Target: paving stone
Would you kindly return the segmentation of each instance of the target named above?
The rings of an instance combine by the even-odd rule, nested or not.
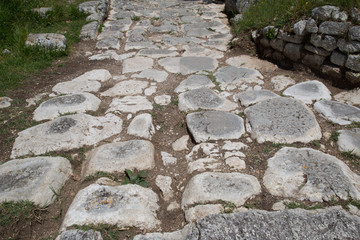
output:
[[[167,80],[168,75],[169,74],[164,71],[162,71],[154,69],[146,69],[141,72],[142,73],[136,74],[134,74],[130,77],[135,78],[145,78],[151,80],[153,80],[157,82],[163,82]]]
[[[155,103],[161,105],[165,106],[166,105],[170,104],[171,100],[171,96],[169,95],[158,95],[160,96],[155,96],[154,99]]]
[[[291,78],[283,75],[279,75],[271,78],[271,81],[274,85],[274,90],[277,91],[281,91],[288,86],[291,85],[295,84],[295,81]]]
[[[334,99],[337,101],[351,105],[360,105],[360,97],[359,99],[360,93],[360,88],[356,89],[354,89],[349,91],[345,91],[338,94],[334,96]]]
[[[277,65],[274,64],[264,60],[259,59],[259,58],[246,55],[242,55],[230,58],[229,58],[225,61],[228,65],[240,68],[244,67],[247,68],[251,68],[256,69],[260,71],[274,71],[278,69]]]
[[[211,140],[230,139],[239,139],[245,132],[243,120],[242,118],[234,114],[225,112],[215,111],[207,111],[203,112],[199,112],[188,114],[186,118],[187,125],[191,134],[194,138],[197,143],[204,142]]]
[[[203,41],[203,40],[193,37],[181,37],[169,36],[165,36],[162,38],[162,42],[164,42],[164,43],[172,46],[175,45],[183,45],[193,43],[198,43]]]
[[[333,199],[337,199],[348,200],[349,198],[356,199],[360,199],[360,187],[359,185],[360,177],[351,171],[350,168],[338,159],[332,156],[310,148],[302,148],[284,147],[276,153],[274,157],[268,159],[268,166],[263,179],[264,185],[272,195],[283,197],[291,197],[300,200],[309,200],[313,202],[331,201]]]
[[[0,109],[2,108],[6,108],[11,106],[11,103],[12,99],[8,97],[0,97]]]
[[[254,69],[245,68],[241,68],[230,66],[225,66],[227,67],[222,67],[213,75],[216,77],[216,81],[220,83],[222,85],[236,85],[234,86],[240,85],[246,83],[253,83],[262,85],[264,82],[260,79],[264,79],[260,72]]]
[[[65,50],[66,48],[66,38],[65,36],[61,34],[51,33],[46,33],[32,34],[30,33],[27,38],[25,44],[25,46],[30,47],[42,47],[46,49],[47,50],[52,50],[50,49],[57,50]]]
[[[148,233],[144,235],[136,235],[134,238],[134,240],[181,240],[186,239],[187,235],[191,232],[193,225],[191,224],[187,224],[183,229],[172,232],[168,232],[162,233],[158,232],[152,233]]]
[[[74,230],[68,230],[61,233],[55,240],[71,240],[69,239],[76,240],[103,240],[103,239],[100,232],[92,230],[84,231],[76,229],[72,229]]]
[[[109,59],[113,59],[117,61],[121,61],[128,58],[132,57],[137,53],[133,52],[127,53],[118,55],[114,50],[108,50],[104,52],[99,54],[94,55],[90,57],[89,56],[89,60],[94,61],[94,60],[99,61]]]
[[[170,154],[166,152],[161,152],[161,155],[164,166],[166,166],[176,164],[177,160],[177,159]]]
[[[246,168],[246,164],[244,160],[243,160],[238,157],[230,157],[225,160],[225,162],[231,169],[232,170],[239,171],[237,170],[242,170]]]
[[[146,96],[150,96],[156,92],[157,88],[156,86],[150,86],[149,88],[145,89],[144,93]]]
[[[189,182],[184,191],[181,204],[183,211],[195,205],[207,203],[215,203],[220,200],[233,203],[237,206],[241,206],[249,199],[254,197],[261,192],[261,188],[259,182],[254,176],[237,173],[220,173],[206,172],[194,176]]]
[[[187,222],[195,222],[200,219],[206,216],[208,216],[212,214],[218,214],[223,212],[224,210],[223,206],[220,204],[207,204],[205,205],[198,205],[191,208],[187,210],[185,210],[185,218]]]
[[[204,239],[222,239],[226,240],[235,239],[356,239],[360,237],[359,231],[360,219],[359,217],[351,215],[345,211],[339,208],[329,208],[310,211],[302,209],[298,209],[279,211],[273,211],[253,210],[231,214],[216,214],[203,218],[196,223],[196,225],[184,239],[193,240]]]
[[[125,169],[138,170],[146,170],[151,169],[155,166],[154,155],[154,147],[152,143],[148,141],[144,140],[131,140],[129,141],[113,143],[106,144],[94,149],[89,155],[89,161],[84,165],[82,173],[84,177],[94,175],[98,172],[119,173],[123,173]]]
[[[0,202],[9,201],[15,201],[15,202],[27,200],[33,202],[37,205],[44,207],[52,203],[55,199],[54,192],[58,193],[72,174],[72,170],[70,162],[66,158],[58,157],[34,157],[32,158],[18,159],[9,161],[0,165]]]
[[[98,41],[97,41],[96,45],[96,49],[104,50],[113,49],[119,50],[120,48],[120,43],[118,39],[119,38],[111,37],[113,38],[109,37],[108,38],[104,38]]]
[[[101,40],[109,38],[122,39],[124,38],[124,34],[122,32],[116,31],[108,31],[104,32],[105,31],[101,32],[97,37],[97,40]]]
[[[179,54],[175,51],[173,51],[165,49],[143,49],[139,51],[138,56],[144,56],[154,58],[171,57],[177,56]]]
[[[111,88],[101,93],[101,96],[107,96],[111,97],[120,96],[125,96],[142,94],[144,89],[148,87],[149,83],[145,81],[132,80],[128,80],[126,81],[121,81]]]
[[[190,138],[190,136],[189,135],[185,135],[175,141],[172,145],[173,150],[176,151],[188,150],[187,144]]]
[[[115,111],[126,112],[135,113],[139,111],[146,110],[151,110],[154,108],[153,107],[150,101],[149,102],[145,96],[127,96],[120,99],[116,98],[111,102],[109,110],[107,112]]]
[[[243,106],[247,107],[256,103],[273,98],[279,97],[280,96],[268,90],[249,90],[251,91],[247,91],[237,94],[236,96],[240,101]]]
[[[98,31],[99,26],[100,26],[99,22],[95,21],[94,21],[84,25],[83,26],[80,32],[80,38],[83,40],[91,40],[96,39]]]
[[[360,121],[360,109],[356,107],[338,102],[329,100],[323,100],[316,102],[314,105],[314,109],[323,117],[328,120],[341,125],[347,125],[351,123],[352,122],[356,122]]]
[[[208,157],[213,158],[217,158],[221,157],[219,145],[214,143],[201,143],[196,145],[192,148],[192,149],[190,153],[185,156],[186,160],[189,162],[195,161],[197,159]]]
[[[214,85],[212,82],[207,76],[203,75],[191,75],[186,79],[182,81],[179,85],[174,91],[174,92],[178,93],[196,89],[204,87],[210,88],[215,87],[215,83]]]
[[[353,128],[355,129],[344,130],[340,130],[339,132],[340,134],[338,138],[338,142],[337,143],[340,151],[344,151],[348,152],[349,151],[359,157],[360,157],[360,128]]]
[[[218,66],[218,64],[217,60],[211,58],[205,57],[174,57],[172,58],[168,58],[160,59],[158,62],[161,66],[165,68],[168,72],[175,73],[180,73],[184,75],[194,73],[201,71],[211,71],[215,70]]]
[[[313,101],[323,99],[327,99],[327,100],[331,99],[331,93],[324,84],[316,80],[311,80],[313,81],[308,81],[299,83],[292,86],[286,89],[283,93],[283,95],[288,96],[294,97],[294,98],[304,102],[304,103],[308,104],[312,104]]]
[[[64,230],[69,227],[75,225],[86,225],[95,224],[93,225],[103,224],[114,225],[120,228],[135,227],[142,229],[150,230],[155,229],[159,226],[160,222],[157,218],[156,212],[159,208],[158,203],[158,196],[150,189],[144,188],[140,186],[131,184],[118,186],[103,186],[96,184],[92,184],[78,192],[68,210],[62,223],[61,230]]]
[[[213,91],[207,88],[199,88],[183,93],[179,94],[179,111],[185,111],[203,109],[223,111],[230,111],[235,109],[239,106],[237,104],[230,101],[225,98],[220,97]]]
[[[144,113],[137,116],[133,119],[129,125],[127,132],[130,135],[132,135],[151,140],[152,136],[155,132],[155,129],[152,120],[151,114],[147,113]]]
[[[168,176],[158,175],[155,180],[156,185],[158,186],[162,193],[163,197],[165,201],[169,201],[174,196],[173,191],[171,187],[172,181],[171,177]]]
[[[154,63],[153,59],[145,57],[135,57],[133,58],[125,59],[123,63],[123,74],[131,72],[137,72],[142,71],[146,69],[150,69],[152,68]]]
[[[118,117],[112,114],[108,114],[103,117],[96,117],[85,114],[76,114],[74,115],[64,116],[56,119],[27,129],[20,132],[15,140],[11,155],[11,158],[26,155],[31,153],[37,155],[53,151],[67,150],[79,148],[86,145],[89,146],[93,145],[107,138],[120,133],[122,130],[122,120]]]
[[[307,143],[311,141],[321,139],[321,130],[312,111],[304,104],[296,100],[282,97],[278,97],[260,102],[253,106],[247,108],[244,112],[247,118],[248,123],[247,125],[247,129],[251,134],[252,138],[256,139],[259,144],[267,141],[278,143],[285,143],[302,142]]]
[[[191,174],[196,171],[196,172],[213,171],[220,168],[221,164],[217,159],[207,157],[205,158],[201,158],[189,163],[188,164],[187,173],[190,174]]]
[[[34,112],[33,120],[39,121],[47,119],[53,119],[57,117],[62,114],[69,113],[83,113],[87,111],[96,111],[99,107],[101,101],[95,96],[89,93],[81,93],[77,94],[74,94],[63,96],[53,98],[42,103]]]
[[[216,50],[214,49],[210,49],[194,43],[190,43],[186,45],[182,48],[186,51],[181,55],[184,57],[190,56],[201,57],[208,57],[216,59],[219,59],[224,57],[224,53],[221,51]]]

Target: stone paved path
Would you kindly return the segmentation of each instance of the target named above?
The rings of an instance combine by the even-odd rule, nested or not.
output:
[[[360,176],[324,146],[312,149],[318,140],[328,141],[331,133],[320,127],[328,119],[344,126],[360,119],[360,109],[335,100],[325,85],[318,81],[305,81],[299,84],[287,76],[278,76],[268,79],[263,76],[260,64],[268,71],[276,71],[276,66],[248,56],[224,58],[231,36],[226,16],[222,12],[224,5],[187,1],[182,2],[169,0],[137,1],[110,0],[111,9],[88,61],[112,60],[117,64],[121,74],[113,74],[110,69],[94,69],[68,81],[59,83],[52,88],[55,97],[41,103],[34,113],[34,119],[47,121],[19,133],[12,150],[11,160],[0,166],[0,201],[28,199],[43,207],[54,201],[49,186],[58,192],[73,173],[66,158],[44,157],[47,153],[78,149],[84,146],[88,147],[80,176],[82,180],[99,172],[122,175],[125,169],[148,170],[150,187],[146,188],[136,185],[121,185],[119,181],[95,177],[91,184],[77,192],[62,222],[59,239],[102,239],[98,232],[68,231],[74,225],[109,224],[125,229],[132,227],[143,231],[146,235],[137,234],[136,239],[360,239],[360,219],[351,206],[351,214],[338,206],[314,211],[302,210],[285,210],[286,202],[295,201],[309,204],[336,201],[360,200]],[[360,150],[359,128],[341,131],[339,141],[340,151],[353,151],[358,157]],[[254,165],[249,157],[255,142],[263,149],[279,146],[262,165]],[[256,202],[263,197],[272,199],[274,211],[249,210],[249,205],[257,209]],[[185,120],[167,118],[168,122],[159,123],[157,114],[167,115],[169,109],[183,115]],[[174,121],[184,134],[162,139],[157,137],[161,132],[172,136]],[[93,116],[100,104],[107,105],[104,114]],[[348,99],[342,94],[340,99]],[[331,143],[334,149],[338,145]]]

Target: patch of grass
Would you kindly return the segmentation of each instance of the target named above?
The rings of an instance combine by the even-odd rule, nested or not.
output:
[[[291,202],[287,203],[285,205],[287,209],[293,209],[300,208],[308,210],[310,210],[323,209],[324,207],[320,205],[308,206],[305,205],[301,203]]]
[[[319,148],[321,148],[321,145],[319,141],[317,140],[313,140],[311,143],[314,147]]]
[[[360,122],[352,122],[352,123],[346,126],[348,128],[360,128]]]
[[[84,182],[91,181],[95,179],[101,178],[102,177],[106,177],[114,181],[118,181],[119,180],[118,177],[110,173],[99,171],[94,174],[95,175],[88,176],[83,180]]]
[[[170,104],[174,106],[178,106],[179,102],[177,97],[173,97],[171,100]]]
[[[0,204],[0,226],[5,227],[14,225],[21,221],[22,223],[25,219],[25,221],[30,223],[30,224],[34,221],[41,223],[42,222],[42,218],[40,213],[47,210],[44,208],[40,208],[36,206],[32,202],[28,201],[21,201],[19,202],[4,202]]]
[[[330,142],[337,141],[338,141],[338,137],[340,136],[340,132],[336,131],[332,133],[329,139]]]
[[[128,184],[135,184],[139,185],[143,187],[148,187],[149,183],[147,182],[146,181],[147,174],[145,171],[141,171],[136,174],[132,171],[128,169],[126,169],[125,172],[125,177],[123,182],[122,183],[123,185]]]
[[[222,92],[222,90],[220,86],[220,83],[216,81],[216,77],[211,73],[210,72],[204,76],[208,77],[210,79],[214,85],[216,85],[215,89],[216,88],[219,92]]]
[[[140,17],[139,16],[135,16],[130,19],[134,21],[139,21],[140,19]]]
[[[349,201],[349,205],[350,204],[356,207],[360,210],[360,201],[358,200],[350,199]]]
[[[353,152],[355,150],[351,150],[347,151],[343,151],[340,153],[341,155],[344,159],[352,161],[354,164],[358,165],[360,164],[359,159]]]
[[[233,213],[235,208],[236,208],[236,205],[234,203],[230,202],[224,202],[226,203],[222,204],[224,209],[223,212],[226,213]]]

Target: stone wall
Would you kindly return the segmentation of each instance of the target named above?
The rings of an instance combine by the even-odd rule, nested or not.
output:
[[[337,7],[331,6],[324,6],[313,9],[311,18],[295,23],[291,31],[284,31],[269,25],[263,29],[252,32],[252,38],[256,45],[260,53],[265,58],[274,60],[282,65],[286,67],[303,67],[304,65],[316,72],[324,75],[333,80],[336,85],[346,87],[360,87],[360,25],[360,11],[357,9],[352,9],[350,13],[341,10]]]

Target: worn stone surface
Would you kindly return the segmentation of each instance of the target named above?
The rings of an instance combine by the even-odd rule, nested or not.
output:
[[[172,232],[168,232],[162,233],[158,232],[152,233],[148,233],[144,235],[136,235],[134,238],[134,240],[177,240],[181,240],[185,239],[192,230],[193,225],[192,224],[188,224],[182,229]]]
[[[207,88],[199,88],[180,94],[179,97],[179,110],[184,111],[203,109],[223,111],[229,111],[233,110],[238,107],[237,104],[219,96],[213,91]]]
[[[354,26],[350,27],[348,34],[348,36],[350,40],[355,40],[360,41],[360,26]]]
[[[191,134],[194,138],[197,143],[201,142],[205,142],[209,140],[232,139],[239,139],[245,132],[243,120],[242,118],[234,114],[230,113],[215,111],[207,111],[205,112],[199,112],[188,114],[186,118],[187,125]]]
[[[55,240],[71,240],[69,239],[76,240],[103,240],[103,239],[100,232],[92,230],[84,231],[76,229],[72,229],[74,230],[68,230],[61,233]]]
[[[156,184],[159,188],[161,190],[163,199],[166,201],[170,200],[174,195],[173,192],[171,185],[172,184],[172,180],[170,176],[157,175],[155,182]]]
[[[335,37],[328,35],[324,35],[312,34],[311,37],[310,41],[313,45],[317,47],[321,47],[328,51],[332,51],[336,49],[337,47],[337,41]]]
[[[64,35],[52,33],[41,33],[39,34],[29,34],[26,40],[25,44],[26,46],[35,47],[42,47],[48,50],[65,50],[66,48],[66,38]]]
[[[324,34],[334,35],[337,36],[341,36],[345,35],[346,32],[347,34],[348,29],[351,24],[350,22],[340,22],[324,21],[326,22],[322,22],[319,26],[319,33]]]
[[[103,145],[95,149],[90,153],[88,162],[84,165],[83,172],[84,177],[96,174],[96,172],[121,173],[125,171],[125,169],[131,169],[144,170],[151,169],[155,166],[154,155],[154,147],[152,143],[148,141],[144,140],[130,140],[130,141],[111,143]]]
[[[151,114],[147,113],[144,113],[137,116],[133,119],[128,127],[127,134],[132,135],[151,140],[152,136],[155,132],[155,130],[154,126],[152,122],[152,118]]]
[[[283,92],[283,95],[288,96],[294,97],[294,98],[302,101],[303,102],[307,104],[312,104],[313,101],[323,99],[327,99],[327,100],[331,99],[331,93],[324,84],[319,81],[315,80],[310,80],[312,81],[308,81],[300,83],[299,83],[288,88]]]
[[[349,152],[349,151],[359,157],[360,157],[360,128],[353,128],[355,129],[345,130],[340,130],[339,132],[340,134],[338,138],[338,142],[337,143],[340,151],[344,151]]]
[[[154,63],[153,59],[145,57],[135,57],[133,58],[125,59],[123,63],[123,73],[136,72],[142,71],[146,69],[151,69]]]
[[[299,44],[289,43],[285,45],[284,52],[283,52],[286,57],[296,62],[297,61],[299,61],[301,57],[301,51],[303,47],[303,45]]]
[[[277,97],[279,97],[280,96],[268,90],[249,90],[251,91],[246,91],[238,94],[236,95],[237,97],[240,101],[243,106],[247,107],[250,105],[269,99]]]
[[[156,216],[156,212],[159,208],[158,203],[158,196],[152,190],[135,185],[130,184],[126,185],[110,187],[111,186],[101,186],[97,184],[92,184],[78,192],[68,210],[62,223],[61,230],[64,230],[69,227],[76,224],[78,225],[103,224],[115,225],[120,228],[133,227],[150,230],[155,229],[159,226],[160,223]]]
[[[225,66],[227,67],[222,67],[213,75],[217,78],[216,79],[220,84],[225,85],[231,84],[236,85],[246,83],[253,83],[260,84],[260,85],[264,83],[262,80],[263,78],[262,74],[258,71],[254,69],[246,68],[239,68],[231,66]]]
[[[220,204],[207,204],[203,205],[198,205],[193,207],[186,210],[185,211],[185,218],[187,222],[195,222],[200,219],[206,216],[213,214],[218,214],[223,212],[224,210],[223,206]]]
[[[112,114],[108,114],[103,117],[95,117],[85,114],[77,114],[60,117],[52,121],[41,124],[35,126],[19,132],[14,144],[11,155],[11,158],[26,155],[31,153],[37,155],[55,151],[75,149],[87,145],[93,145],[122,131],[122,120],[118,117]]]
[[[95,21],[93,21],[83,26],[80,33],[80,38],[83,40],[91,40],[96,39],[98,31],[99,25],[100,27],[99,22]]]
[[[191,179],[186,187],[182,197],[182,202],[181,204],[183,211],[195,205],[210,203],[215,203],[220,200],[233,203],[237,206],[244,205],[245,201],[255,196],[261,192],[261,188],[257,179],[250,175],[235,173],[221,173],[205,172],[195,176]]]
[[[173,150],[176,151],[188,150],[187,144],[190,138],[190,136],[189,135],[185,135],[175,141],[172,145]]]
[[[153,108],[151,102],[149,102],[145,96],[127,96],[120,99],[116,98],[111,102],[108,112],[114,111],[127,112],[135,113],[142,110],[152,110]]]
[[[337,43],[337,45],[342,52],[347,53],[356,53],[360,52],[360,42],[356,41],[347,41],[344,39],[339,39]]]
[[[204,87],[210,88],[215,87],[215,83],[214,85],[211,80],[206,76],[204,75],[191,75],[186,79],[182,81],[179,85],[174,91],[177,93],[183,92],[187,91]]]
[[[347,56],[337,51],[333,51],[331,55],[330,60],[333,64],[335,64],[339,66],[344,66],[347,58]]]
[[[172,58],[168,58],[160,59],[158,62],[161,66],[165,68],[168,72],[175,73],[180,73],[184,75],[185,75],[202,71],[211,71],[215,70],[218,66],[218,64],[217,60],[207,57],[176,57]]]
[[[166,152],[161,152],[161,156],[164,166],[166,166],[176,164],[177,160],[177,159],[170,154]]]
[[[136,78],[143,78],[156,81],[157,82],[163,82],[167,80],[168,75],[169,74],[164,71],[162,71],[154,69],[146,69],[141,72],[142,73],[132,75],[131,77]]]
[[[295,80],[287,76],[282,75],[278,75],[271,78],[271,81],[274,85],[274,90],[277,91],[281,91],[288,86],[291,85],[295,84]]]
[[[55,199],[54,192],[58,193],[72,174],[72,168],[70,163],[66,158],[58,157],[34,157],[30,158],[18,159],[9,161],[0,165],[0,202],[8,201],[12,201],[16,202],[25,200],[33,202],[37,205],[44,207],[52,203]]]
[[[0,97],[0,109],[10,107],[11,105],[11,103],[12,99],[8,97]]]
[[[260,102],[253,106],[247,108],[244,112],[248,122],[247,129],[251,134],[252,138],[256,139],[258,143],[262,143],[268,141],[279,143],[308,142],[315,140],[319,140],[321,137],[321,130],[311,110],[305,105],[299,101],[288,98],[280,97]]]
[[[360,55],[349,55],[345,64],[346,67],[354,71],[355,71],[359,72],[360,70]]]
[[[360,105],[360,97],[359,99],[360,93],[360,88],[359,88],[348,91],[344,91],[334,96],[334,99],[337,101],[351,105]]]
[[[313,202],[331,201],[331,199],[341,199],[346,200],[350,198],[355,199],[360,199],[360,184],[359,186],[360,177],[351,171],[350,168],[337,158],[319,151],[308,148],[300,148],[284,147],[276,153],[274,157],[268,159],[268,166],[263,179],[264,185],[270,193],[276,196],[297,198],[299,200],[309,200]]]
[[[228,58],[226,61],[227,64],[235,67],[242,68],[240,67],[251,68],[256,69],[260,71],[274,71],[278,69],[277,65],[267,61],[259,59],[259,58],[246,55],[241,55],[236,57]]]
[[[328,100],[323,100],[316,102],[314,105],[314,109],[319,113],[325,118],[333,122],[341,125],[345,125],[349,124],[354,121],[360,121],[360,109],[356,107],[342,103],[334,101]]]
[[[78,94],[74,94],[63,96],[53,98],[42,103],[34,112],[33,119],[37,121],[48,119],[54,119],[62,114],[71,113],[83,113],[87,111],[96,111],[101,103],[100,99],[93,95],[89,93],[80,93]]]
[[[129,80],[125,81],[122,81],[118,83],[111,88],[101,93],[101,96],[108,96],[112,97],[119,96],[125,96],[142,94],[144,89],[148,87],[149,83],[145,81],[133,80]]]
[[[313,9],[312,12],[312,18],[314,18],[316,20],[325,21],[331,18],[334,11],[335,12],[339,12],[340,8],[338,7],[326,5],[324,6],[318,7]]]

